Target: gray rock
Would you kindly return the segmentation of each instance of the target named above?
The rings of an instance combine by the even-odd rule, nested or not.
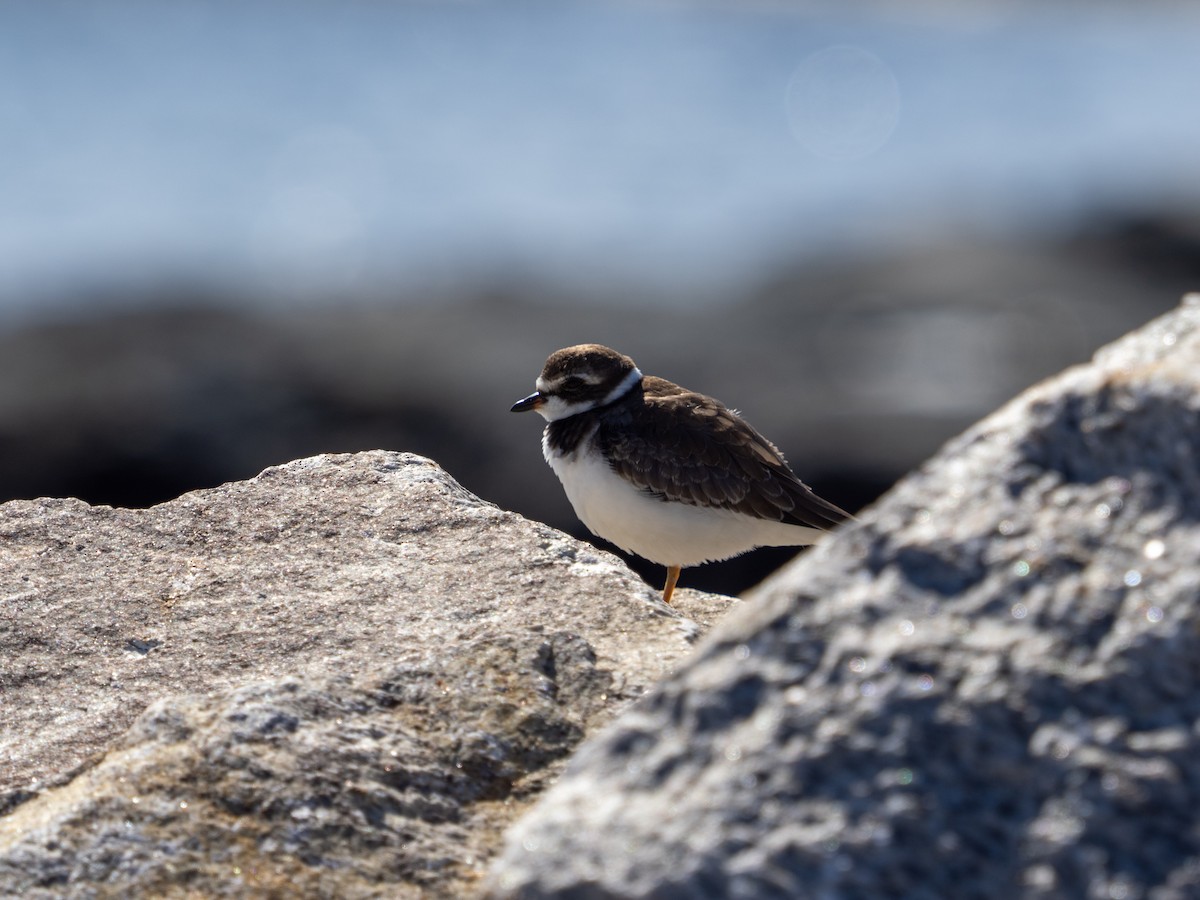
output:
[[[952,442],[855,523],[772,579],[709,635],[684,667],[577,752],[563,777],[513,830],[488,882],[494,897],[647,898],[1196,898],[1200,890],[1200,295],[1182,307],[1026,393]]]
[[[700,632],[734,601],[686,591],[672,611],[615,558],[477,499],[430,461],[409,454],[373,453],[312,458],[267,470],[253,480],[194,493],[145,511],[94,507],[72,500],[17,501],[0,506],[0,891],[2,896],[461,896],[475,886],[505,827],[554,775],[577,742],[679,662]]]

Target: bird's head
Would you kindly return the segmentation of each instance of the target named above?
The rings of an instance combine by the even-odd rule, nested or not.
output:
[[[549,357],[535,383],[536,391],[513,405],[510,411],[519,412],[534,410],[551,422],[612,403],[633,389],[642,380],[642,374],[631,358],[599,344],[582,344],[558,350]]]

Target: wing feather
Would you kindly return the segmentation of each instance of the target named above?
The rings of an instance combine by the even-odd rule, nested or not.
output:
[[[823,529],[827,529],[850,517],[848,513],[821,498],[796,477],[777,448],[741,418],[716,400],[684,389],[662,379],[645,377],[641,391],[634,391],[606,410],[596,436],[616,472],[638,487],[672,501],[725,508],[759,518]]]

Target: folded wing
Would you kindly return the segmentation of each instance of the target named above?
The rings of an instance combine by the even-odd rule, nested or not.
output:
[[[758,518],[826,530],[851,517],[847,512],[821,498],[796,477],[777,448],[751,426],[719,402],[658,378],[646,377],[640,392],[610,411],[596,436],[617,473],[638,487],[666,499],[695,505],[725,508]]]

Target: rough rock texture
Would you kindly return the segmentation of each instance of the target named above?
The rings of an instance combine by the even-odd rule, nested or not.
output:
[[[677,664],[702,629],[733,601],[685,591],[673,611],[613,557],[477,499],[430,461],[409,454],[375,453],[313,458],[270,469],[254,479],[188,495],[145,511],[92,507],[73,500],[17,501],[0,511],[0,896],[44,896],[461,896],[475,885],[502,829],[552,776],[578,740]]]
[[[1038,386],[956,439],[856,523],[782,572],[712,632],[685,667],[577,752],[564,776],[515,828],[488,882],[497,896],[596,898],[1142,898],[1182,900],[1200,895],[1200,297],[1193,295],[1183,307],[1098,353],[1094,360]]]

